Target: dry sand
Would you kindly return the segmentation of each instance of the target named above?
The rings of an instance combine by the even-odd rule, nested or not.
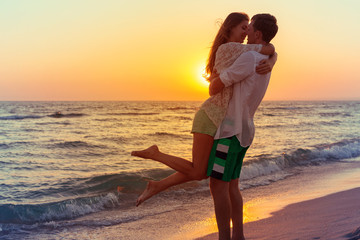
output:
[[[283,209],[272,214],[272,217],[245,224],[245,233],[248,239],[324,239],[328,240],[333,239],[360,239],[360,188],[353,189],[328,195],[324,197],[293,204],[287,206]]]
[[[349,239],[353,240],[360,239],[360,188],[353,189],[333,194],[319,198],[289,205],[283,209],[272,214],[270,218],[263,219],[258,221],[246,223],[245,227],[246,240],[255,239],[259,240],[264,239],[288,240],[293,239],[324,239],[329,240],[336,239]],[[208,240],[217,239],[217,232],[203,237],[197,239]]]

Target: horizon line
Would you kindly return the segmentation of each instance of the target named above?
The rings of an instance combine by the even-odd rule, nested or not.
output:
[[[0,100],[0,102],[202,102],[206,100],[204,100]],[[332,101],[360,101],[360,97],[359,99],[285,99],[269,100],[267,99],[262,101],[265,102],[279,102],[283,101],[284,102],[288,101],[288,102],[292,101],[303,102],[311,102]]]

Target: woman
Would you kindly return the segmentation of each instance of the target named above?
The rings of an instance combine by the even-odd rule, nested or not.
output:
[[[195,115],[192,131],[193,135],[193,139],[192,162],[182,158],[166,154],[159,151],[158,147],[154,145],[145,150],[131,152],[132,155],[161,162],[177,171],[177,172],[160,181],[149,181],[147,187],[137,200],[136,207],[154,195],[172,186],[193,180],[201,180],[206,178],[207,165],[215,134],[220,123],[225,115],[228,103],[232,94],[232,87],[223,90],[222,92],[211,97],[202,105],[200,109]],[[231,13],[225,20],[220,28],[211,48],[206,69],[209,75],[218,74],[232,64],[240,54],[246,51],[254,50],[264,54],[270,55],[274,53],[274,48],[271,44],[267,46],[257,45],[248,45],[240,44],[245,40],[249,19],[245,13]],[[258,68],[257,73],[264,74],[270,72],[274,62],[269,63],[264,63]]]

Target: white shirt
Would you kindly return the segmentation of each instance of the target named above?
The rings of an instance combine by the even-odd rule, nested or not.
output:
[[[263,46],[264,45],[258,44],[243,44],[236,42],[228,42],[220,45],[216,53],[214,68],[214,72],[215,71],[220,74],[225,70],[231,66],[239,56],[245,52],[250,51],[255,51],[260,52]],[[202,104],[200,108],[204,110],[206,114],[213,123],[218,128],[225,117],[228,106],[233,93],[233,87],[232,86],[224,88],[220,93],[213,95],[209,98]]]
[[[250,146],[254,138],[255,132],[255,128],[253,120],[254,115],[264,96],[268,86],[271,74],[261,75],[256,73],[255,68],[261,60],[268,58],[269,57],[254,51],[250,51],[245,53],[244,53],[226,70],[220,74],[220,78],[226,87],[233,85],[233,95],[229,103],[225,118],[219,127],[215,136],[215,139],[230,137],[236,135],[242,147]]]

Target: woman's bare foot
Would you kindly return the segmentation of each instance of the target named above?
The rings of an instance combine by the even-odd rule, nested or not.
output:
[[[153,159],[153,157],[157,152],[158,154],[159,150],[157,146],[155,145],[152,146],[144,150],[140,151],[134,151],[130,154],[133,156],[135,156],[147,159]]]
[[[151,180],[149,180],[146,189],[144,191],[138,198],[136,203],[136,207],[138,206],[145,201],[153,196],[157,193],[156,182]]]

